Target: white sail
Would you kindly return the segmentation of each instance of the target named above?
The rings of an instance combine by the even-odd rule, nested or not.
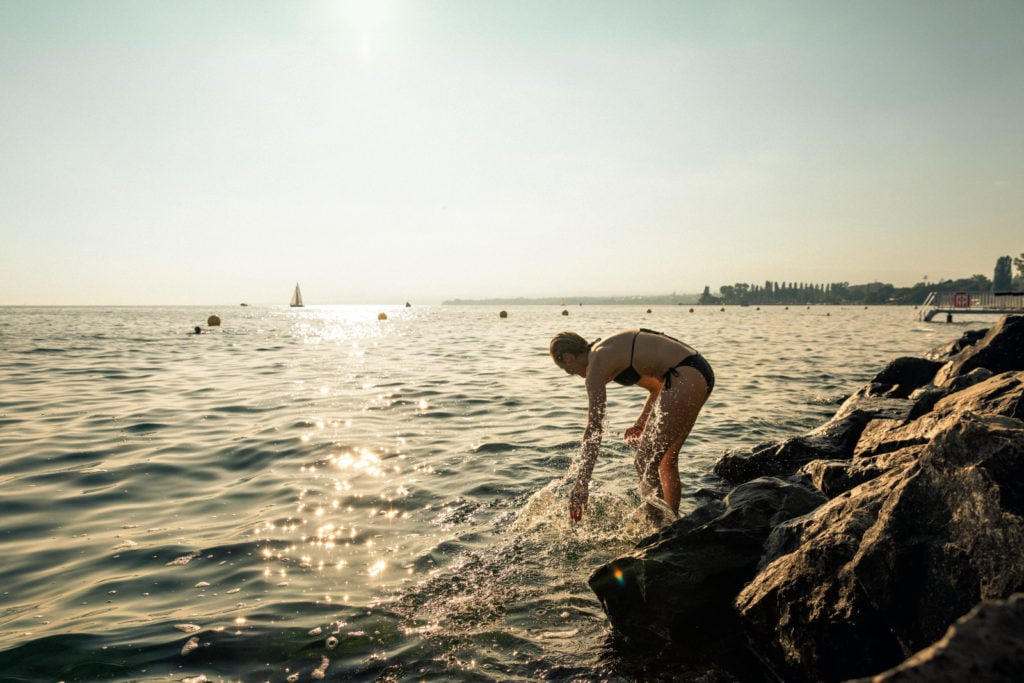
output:
[[[303,303],[301,291],[298,282],[296,285],[289,304],[292,307],[303,307]]]

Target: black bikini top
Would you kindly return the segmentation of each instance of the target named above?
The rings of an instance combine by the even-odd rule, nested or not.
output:
[[[631,386],[636,384],[641,377],[640,373],[633,367],[633,357],[635,353],[635,348],[636,340],[640,332],[649,332],[649,330],[640,329],[634,336],[631,350],[630,365],[615,376],[612,381],[624,386]]]
[[[645,328],[641,328],[634,336],[631,350],[630,365],[625,369],[613,377],[613,381],[624,386],[631,386],[636,384],[642,376],[633,366],[633,359],[635,351],[636,340],[640,333],[647,333],[662,336],[677,342],[680,341],[663,333]]]
[[[641,376],[632,366],[633,354],[635,351],[636,336],[638,336],[639,332],[634,336],[633,345],[631,352],[630,366],[616,375],[612,380],[624,386],[631,386],[636,384],[639,380]],[[588,350],[602,339],[598,338],[588,344]],[[647,330],[639,330],[642,331],[649,331]]]

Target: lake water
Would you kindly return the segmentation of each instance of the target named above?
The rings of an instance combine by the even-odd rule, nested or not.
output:
[[[587,580],[593,568],[629,550],[653,529],[640,517],[631,452],[618,437],[633,422],[646,396],[641,388],[609,388],[609,432],[595,471],[591,506],[583,524],[570,524],[562,479],[578,448],[587,409],[583,381],[556,368],[547,355],[548,340],[558,330],[571,329],[590,339],[641,326],[662,330],[695,346],[716,368],[717,385],[680,457],[684,513],[723,486],[710,470],[724,450],[804,433],[832,415],[837,404],[895,357],[924,352],[992,321],[918,323],[915,309],[898,307],[695,307],[567,306],[512,306],[503,320],[497,307],[222,307],[218,308],[0,308],[0,493],[4,513],[0,533],[0,679],[13,681],[606,680],[684,679],[694,673],[686,663],[648,660],[614,637]],[[189,334],[213,312],[223,326]]]

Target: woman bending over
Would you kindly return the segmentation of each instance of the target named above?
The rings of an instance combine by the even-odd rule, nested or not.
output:
[[[606,385],[611,381],[628,386],[636,385],[648,389],[649,395],[635,424],[626,431],[624,437],[628,444],[637,448],[634,464],[643,490],[649,486],[677,514],[680,501],[680,481],[678,467],[678,455],[714,385],[714,374],[708,362],[691,346],[659,332],[641,329],[617,332],[606,339],[589,342],[574,332],[562,331],[551,340],[549,350],[555,364],[567,372],[585,378],[589,405],[576,482],[570,495],[569,510],[572,521],[580,521],[587,507],[590,480],[599,451],[606,410]]]

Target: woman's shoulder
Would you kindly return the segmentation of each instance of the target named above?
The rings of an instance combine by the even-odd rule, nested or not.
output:
[[[604,338],[598,343],[593,346],[594,350],[598,350],[604,348],[614,348],[625,342],[631,343],[632,339],[640,330],[622,330],[611,334]]]
[[[609,335],[608,339],[611,340],[613,339],[618,340],[623,339],[630,340],[642,331],[638,328],[631,329],[627,329],[621,330]]]

